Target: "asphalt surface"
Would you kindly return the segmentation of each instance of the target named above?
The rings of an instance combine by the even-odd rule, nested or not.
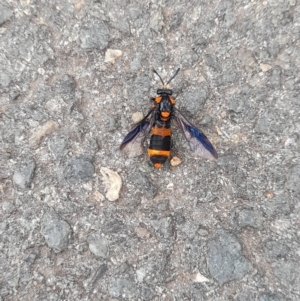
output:
[[[300,69],[300,5],[298,0],[234,1],[143,1],[116,0],[95,1],[73,0],[66,1],[0,0],[0,195],[0,300],[120,300],[267,301],[300,300],[300,205]],[[193,155],[180,132],[174,126],[172,155],[180,158],[181,164],[174,166],[168,163],[158,170],[151,165],[146,150],[142,156],[130,159],[119,151],[119,146],[139,112],[146,114],[161,83],[151,70],[155,68],[166,81],[180,67],[179,75],[170,83],[176,97],[176,106],[207,135],[219,154],[218,161],[201,160]]]

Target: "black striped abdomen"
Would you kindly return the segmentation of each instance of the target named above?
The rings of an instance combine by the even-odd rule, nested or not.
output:
[[[148,153],[151,161],[154,165],[156,168],[160,168],[167,160],[170,155],[171,141],[171,133],[170,124],[165,124],[165,126],[161,127],[154,125],[151,131],[150,145],[149,146]]]

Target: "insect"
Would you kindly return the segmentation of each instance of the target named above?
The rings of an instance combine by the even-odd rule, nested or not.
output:
[[[175,107],[175,97],[172,96],[173,92],[172,90],[167,88],[167,86],[174,78],[178,73],[180,69],[178,68],[174,75],[165,84],[160,75],[154,69],[153,71],[160,79],[163,85],[163,88],[157,89],[157,96],[151,100],[153,100],[153,105],[145,117],[133,127],[131,131],[126,135],[121,144],[120,148],[123,152],[127,153],[129,157],[134,157],[143,153],[143,144],[146,137],[150,131],[150,141],[148,149],[148,153],[150,160],[156,168],[160,168],[166,162],[170,155],[171,145],[171,121],[174,120],[180,130],[181,130],[189,145],[191,150],[197,155],[207,159],[214,160],[218,158],[217,152],[211,143],[202,131],[197,128],[185,118],[183,114]]]

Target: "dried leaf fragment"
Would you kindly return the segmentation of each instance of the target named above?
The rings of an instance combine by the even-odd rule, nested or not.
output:
[[[118,173],[109,169],[105,167],[101,167],[100,171],[103,177],[103,183],[105,184],[106,188],[106,198],[110,201],[115,201],[119,198],[119,194],[122,186],[122,180]]]

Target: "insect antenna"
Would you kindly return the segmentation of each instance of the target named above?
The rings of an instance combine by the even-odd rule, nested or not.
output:
[[[171,81],[172,80],[173,80],[178,73],[180,69],[181,68],[178,68],[174,75],[173,75],[167,83],[166,85],[168,85]]]
[[[155,69],[153,69],[153,71],[157,76],[158,74],[158,76],[160,79],[164,87],[165,85],[161,77]]]

